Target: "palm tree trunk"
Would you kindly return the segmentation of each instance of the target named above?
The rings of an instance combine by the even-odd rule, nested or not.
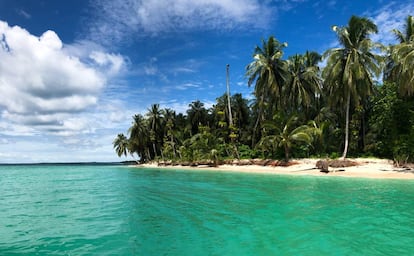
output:
[[[253,129],[252,144],[252,148],[254,148],[256,144],[256,134],[259,124],[263,109],[262,106],[264,99],[264,91],[260,97],[259,108],[259,110],[258,115]]]
[[[289,147],[285,144],[284,148],[285,152],[285,162],[287,163],[289,160]]]
[[[254,148],[256,144],[256,134],[259,122],[260,116],[260,112],[256,120],[255,124],[253,128],[252,143],[252,148]]]
[[[153,147],[154,155],[154,159],[156,159],[157,155],[155,143],[154,142],[152,143]]]
[[[227,64],[226,69],[226,77],[227,93],[228,108],[229,114],[229,127],[231,127],[233,125],[232,116],[231,102],[230,95],[229,77],[229,64]]]
[[[350,103],[350,98],[351,96],[349,91],[347,98],[346,111],[346,115],[345,132],[345,140],[344,149],[342,157],[342,159],[345,159],[347,155],[348,148],[349,142],[349,121]]]
[[[174,138],[172,134],[171,136],[171,143],[173,150],[173,156],[175,160],[176,158],[176,151],[175,147]]]
[[[151,160],[150,149],[151,148],[147,147],[146,148],[147,159],[145,160],[150,161]]]

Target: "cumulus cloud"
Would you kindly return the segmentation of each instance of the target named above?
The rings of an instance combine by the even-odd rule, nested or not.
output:
[[[21,27],[16,26],[10,27],[6,22],[0,21],[0,81],[0,107],[2,119],[20,125],[25,125],[33,127],[41,127],[49,131],[58,131],[64,133],[66,128],[72,131],[75,126],[77,130],[84,128],[82,121],[73,118],[73,114],[80,113],[97,104],[101,92],[104,88],[108,79],[121,71],[124,65],[124,60],[120,55],[106,53],[100,50],[90,51],[76,45],[66,47],[55,32],[47,31],[39,37],[33,35]]]
[[[136,36],[143,35],[158,35],[165,32],[191,31],[195,29],[210,30],[218,30],[248,27],[263,27],[267,25],[271,16],[271,10],[257,0],[177,0],[173,1],[151,0],[94,0],[92,3],[96,10],[96,16],[90,30],[92,38],[99,38],[105,35],[105,40],[120,41],[134,32]]]

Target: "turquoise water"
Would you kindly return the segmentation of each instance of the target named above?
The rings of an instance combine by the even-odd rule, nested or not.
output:
[[[189,171],[153,170],[115,166],[51,166],[0,166],[0,255],[410,255],[414,255],[414,181],[378,180],[329,177],[299,177]]]

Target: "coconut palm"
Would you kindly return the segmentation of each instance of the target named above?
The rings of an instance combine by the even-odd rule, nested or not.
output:
[[[197,100],[189,104],[189,108],[187,111],[188,118],[191,124],[192,135],[194,135],[198,133],[199,129],[198,130],[199,125],[204,125],[206,124],[207,116],[207,111],[204,106],[204,105],[201,101]]]
[[[402,94],[412,95],[414,91],[414,72],[413,68],[414,64],[414,19],[412,16],[408,16],[406,20],[405,29],[404,33],[398,30],[393,30],[396,36],[400,43],[392,47],[391,48],[391,56],[392,58],[390,67],[389,77],[399,85],[399,89]]]
[[[380,71],[379,63],[380,57],[371,52],[374,46],[373,42],[369,38],[369,34],[377,32],[377,27],[370,19],[352,16],[347,26],[341,27],[334,26],[333,29],[337,34],[341,47],[328,50],[324,55],[328,58],[327,65],[324,70],[325,83],[331,100],[331,104],[345,107],[345,135],[344,148],[342,158],[346,158],[348,149],[349,139],[349,127],[351,103],[358,105],[361,101],[366,99],[373,91],[374,84],[373,77],[379,75]]]
[[[173,157],[176,158],[175,138],[174,133],[176,112],[171,109],[165,108],[167,109],[162,110],[162,114],[165,120],[165,127],[164,144],[169,145],[171,148],[173,152]]]
[[[290,117],[286,118],[280,115],[276,115],[272,121],[267,121],[264,125],[269,131],[270,135],[264,136],[259,143],[259,145],[266,143],[271,143],[271,146],[278,148],[283,148],[285,156],[285,161],[288,162],[290,158],[290,152],[292,148],[295,143],[302,143],[307,145],[311,145],[315,132],[313,127],[306,125],[302,125],[298,126],[298,117],[295,115],[291,115]]]
[[[281,96],[282,88],[287,79],[287,65],[286,61],[282,60],[283,52],[283,48],[288,45],[285,43],[280,43],[275,37],[271,36],[267,41],[262,40],[262,47],[256,46],[253,55],[253,60],[246,68],[246,75],[248,79],[248,86],[255,85],[254,92],[256,99],[257,111],[258,111],[253,133],[253,140],[255,139],[255,134],[259,125],[264,119],[264,108],[271,110],[281,106]],[[270,105],[276,102],[276,106]],[[255,145],[254,140],[251,144]]]
[[[414,20],[413,16],[409,15],[406,19],[406,24],[405,22],[404,29],[406,30],[402,31],[402,32],[396,29],[393,30],[394,33],[399,43],[409,43],[409,42],[414,40]]]
[[[297,54],[289,58],[288,63],[288,69],[290,76],[284,91],[286,103],[285,106],[291,105],[294,111],[298,111],[307,110],[309,107],[314,106],[318,95],[320,95],[322,81],[319,75],[319,69],[317,65],[318,59],[320,60],[321,56],[315,52],[306,52],[306,55],[301,55]]]
[[[157,156],[157,148],[156,144],[158,143],[161,130],[162,114],[158,104],[152,104],[150,108],[147,109],[147,116],[150,128],[150,140],[151,140],[155,159]]]
[[[148,151],[148,134],[149,136],[148,126],[147,122],[142,115],[138,114],[133,117],[133,121],[132,125],[129,129],[128,131],[130,138],[130,146],[129,144],[131,154],[133,153],[137,153],[140,158],[141,161],[146,161],[144,160],[150,159],[150,155]]]
[[[128,146],[129,142],[127,138],[124,134],[120,133],[122,134],[118,134],[116,138],[113,142],[113,145],[118,156],[121,157],[122,155],[127,156],[127,154]]]
[[[235,125],[241,129],[242,128],[247,127],[247,126],[249,122],[249,118],[250,110],[248,104],[248,100],[244,98],[243,98],[241,93],[237,93],[232,96],[232,101],[231,99],[232,104],[233,114],[234,119],[236,120]]]

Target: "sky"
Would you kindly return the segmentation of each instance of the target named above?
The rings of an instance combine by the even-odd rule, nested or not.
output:
[[[184,114],[192,101],[199,100],[209,107],[226,91],[226,64],[230,65],[230,83],[231,93],[241,93],[246,98],[252,97],[245,75],[245,68],[252,60],[252,54],[256,45],[261,45],[261,40],[273,35],[281,42],[287,42],[284,57],[311,50],[321,53],[338,45],[332,25],[345,26],[352,15],[368,17],[378,25],[379,33],[371,38],[386,45],[396,42],[391,31],[396,28],[401,30],[405,19],[409,14],[414,15],[414,0],[396,1],[374,0],[359,1],[337,0],[100,0],[77,0],[67,1],[45,0],[0,0],[0,163],[79,162],[108,162],[128,160],[133,158],[118,158],[111,144],[118,133],[126,133],[131,124],[133,115],[146,113],[151,104],[159,103],[161,108],[171,108]]]

